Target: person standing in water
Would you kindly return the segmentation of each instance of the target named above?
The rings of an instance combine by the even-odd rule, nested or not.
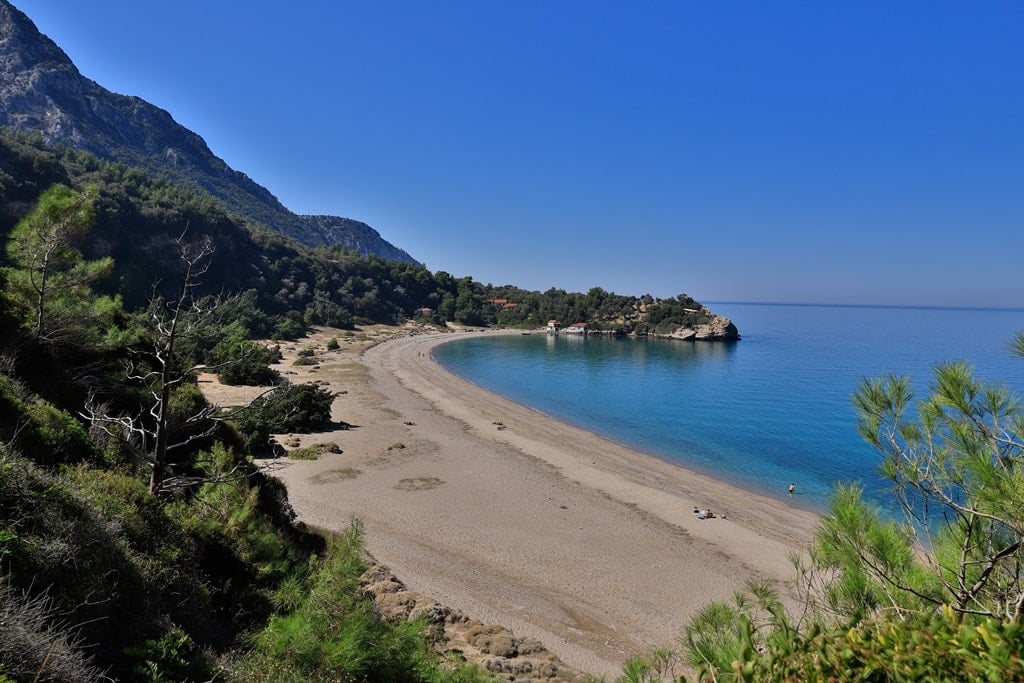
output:
[[[788,488],[788,492],[790,496],[794,495],[795,491],[795,483],[791,483]]]

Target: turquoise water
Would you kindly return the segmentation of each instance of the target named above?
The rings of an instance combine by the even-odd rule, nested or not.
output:
[[[977,376],[1005,385],[1024,396],[1024,359],[1012,355],[1005,345],[1024,324],[1024,311],[812,306],[717,303],[710,308],[733,319],[744,338],[737,343],[701,343],[535,334],[465,339],[437,347],[433,354],[445,368],[501,395],[643,451],[759,491],[779,492],[795,481],[800,503],[821,508],[834,482],[858,480],[875,496],[884,485],[876,473],[879,455],[858,436],[850,396],[861,379],[891,373],[911,375],[920,394],[927,390],[934,365],[945,360],[967,360],[975,366]]]

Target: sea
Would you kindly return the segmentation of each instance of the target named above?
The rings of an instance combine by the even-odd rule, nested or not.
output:
[[[714,312],[732,318],[743,338],[736,342],[695,342],[534,333],[465,338],[435,347],[434,356],[446,369],[478,385],[538,411],[639,450],[754,491],[778,495],[795,483],[797,504],[824,511],[836,482],[859,482],[868,496],[886,508],[889,488],[877,471],[882,456],[859,436],[851,396],[861,380],[893,374],[910,376],[917,397],[927,395],[937,364],[964,360],[974,367],[976,377],[1024,395],[1024,359],[1011,353],[1007,345],[1024,326],[1024,310],[804,305],[718,302],[707,304]]]

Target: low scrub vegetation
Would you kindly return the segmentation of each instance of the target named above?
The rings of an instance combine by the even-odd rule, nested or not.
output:
[[[119,297],[104,297],[93,289],[103,284],[90,276],[43,298],[24,287],[0,287],[0,681],[88,681],[283,680],[348,680],[477,681],[473,668],[446,668],[430,650],[432,635],[419,624],[381,622],[358,586],[362,541],[355,531],[331,545],[296,521],[283,486],[250,461],[247,448],[265,444],[269,433],[310,431],[329,423],[334,394],[318,386],[283,384],[267,364],[280,358],[276,349],[248,342],[245,299],[200,291],[214,252],[210,241],[177,242],[178,270],[143,308],[127,308]],[[48,195],[46,206],[28,217],[35,232],[14,234],[21,241],[0,270],[0,282],[31,283],[36,268],[76,269],[90,221],[104,213],[83,209],[79,202],[99,202],[103,194],[60,191]],[[197,370],[214,369],[230,381],[276,384],[246,409],[227,414],[207,402],[196,382]],[[48,231],[54,221],[83,221],[60,247],[63,261],[43,265],[26,257],[37,245],[65,238]],[[70,275],[55,269],[48,282],[70,282]],[[321,639],[320,651],[301,638],[301,634]]]

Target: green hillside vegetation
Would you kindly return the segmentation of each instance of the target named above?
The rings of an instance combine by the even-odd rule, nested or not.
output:
[[[213,254],[208,243],[176,243],[178,272],[164,266],[165,276],[145,308],[129,309],[120,296],[102,296],[95,291],[117,264],[83,255],[102,212],[104,191],[55,185],[41,193],[41,198],[8,233],[0,285],[0,680],[33,681],[335,680],[468,681],[483,679],[473,668],[444,666],[430,646],[436,635],[420,622],[394,624],[381,621],[357,583],[365,568],[358,529],[328,540],[296,523],[283,486],[254,465],[249,453],[266,447],[270,429],[307,431],[328,422],[333,395],[314,385],[277,385],[247,409],[223,413],[207,403],[197,386],[194,369],[207,362],[228,368],[254,348],[243,338],[237,356],[239,300],[206,293],[200,285]]]
[[[596,288],[585,294],[552,289],[542,293],[506,286],[491,286],[414,264],[363,256],[343,248],[310,249],[233,214],[208,195],[148,175],[140,169],[105,161],[80,150],[45,148],[40,139],[0,130],[0,237],[7,234],[47,189],[56,184],[96,194],[95,219],[88,239],[78,246],[87,260],[112,259],[110,271],[92,286],[98,294],[120,295],[125,309],[135,310],[146,306],[156,285],[175,282],[178,260],[174,243],[183,233],[190,242],[207,235],[213,242],[212,265],[203,284],[207,292],[229,292],[239,296],[237,319],[249,336],[264,338],[296,338],[310,326],[323,325],[347,329],[369,322],[396,324],[412,318],[437,324],[541,328],[552,318],[567,323],[586,321],[592,328],[644,334],[669,332],[680,327],[707,322],[708,314],[699,303],[684,295],[668,300],[612,294]],[[503,298],[516,305],[507,308],[492,303]]]

